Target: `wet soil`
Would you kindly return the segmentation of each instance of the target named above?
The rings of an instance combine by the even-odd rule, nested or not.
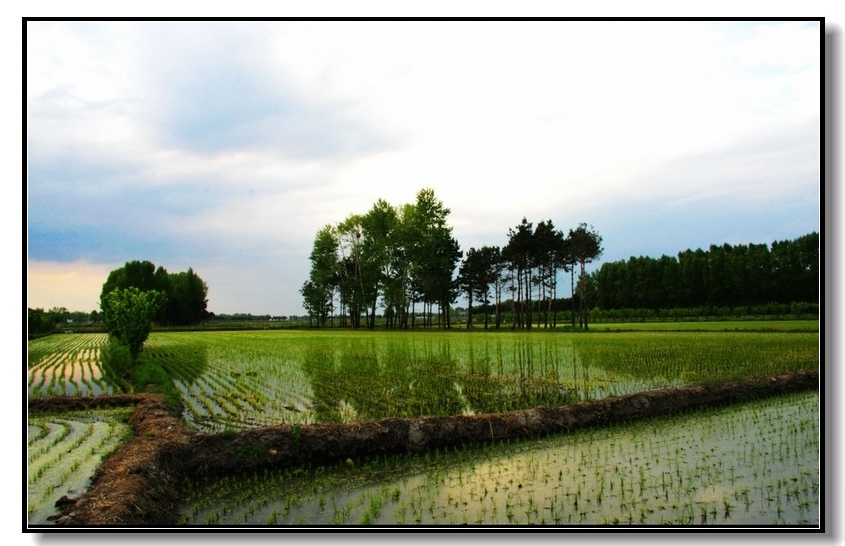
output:
[[[697,409],[754,400],[788,393],[819,389],[818,371],[740,380],[717,385],[658,390],[559,407],[544,407],[498,414],[443,417],[394,418],[350,424],[329,423],[299,426],[284,425],[215,434],[199,433],[188,429],[164,406],[162,395],[151,393],[136,395],[42,398],[29,401],[30,410],[59,410],[120,405],[136,405],[131,420],[133,439],[116,450],[96,471],[87,493],[76,499],[63,498],[57,504],[61,511],[54,523],[59,526],[163,527],[175,525],[181,503],[180,484],[182,479],[309,464],[330,464],[346,460],[390,453],[421,452],[447,446],[478,444],[516,438],[530,438],[573,430],[690,411]]]

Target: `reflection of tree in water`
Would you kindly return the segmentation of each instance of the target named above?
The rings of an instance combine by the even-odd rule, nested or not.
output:
[[[533,340],[517,342],[504,348],[501,340],[486,339],[480,344],[471,343],[462,360],[453,354],[448,342],[441,339],[416,345],[396,340],[385,343],[370,339],[353,339],[339,346],[325,347],[309,346],[303,366],[312,381],[317,422],[394,417],[457,415],[469,411],[475,413],[491,413],[536,407],[540,405],[557,406],[577,402],[577,395],[566,386],[559,375],[554,343],[540,344]]]
[[[202,343],[187,343],[181,342],[172,349],[166,346],[153,348],[144,351],[141,357],[154,360],[166,371],[171,378],[180,380],[186,384],[191,384],[199,377],[205,373],[208,366],[208,347]]]
[[[577,394],[568,388],[564,378],[559,377],[557,346],[555,342],[539,343],[533,340],[515,340],[512,351],[504,351],[500,338],[492,351],[490,341],[484,344],[483,353],[476,357],[474,349],[470,349],[470,356],[465,371],[458,380],[464,395],[475,413],[493,413],[544,406],[561,406],[579,401]]]
[[[405,417],[425,415],[452,415],[461,413],[463,404],[454,385],[458,365],[441,346],[439,350],[429,349],[422,354],[417,354],[407,346],[397,343],[384,344],[381,354],[373,340],[351,340],[343,346],[329,349],[314,347],[308,349],[303,366],[312,381],[317,421],[339,421],[345,419],[340,410],[346,405],[354,409],[358,419],[378,419],[388,417]]]

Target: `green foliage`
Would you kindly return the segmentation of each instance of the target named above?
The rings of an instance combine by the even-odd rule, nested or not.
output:
[[[351,214],[337,225],[324,227],[317,233],[310,259],[312,265],[308,280],[302,286],[303,305],[320,326],[324,325],[337,297],[341,308],[341,324],[359,328],[363,314],[365,327],[375,328],[376,314],[380,298],[390,327],[408,329],[412,305],[420,301],[429,313],[434,305],[438,305],[440,324],[449,327],[449,304],[455,301],[458,291],[452,275],[462,255],[446,219],[450,212],[435,196],[431,188],[418,191],[415,203],[395,207],[380,198],[366,214]]]
[[[57,325],[63,323],[67,320],[78,320],[89,316],[85,313],[71,313],[65,307],[54,307],[47,311],[42,308],[27,308],[27,328],[30,338],[54,332]]]
[[[594,274],[598,293],[597,306],[603,309],[649,309],[656,311],[679,308],[704,311],[700,314],[715,314],[710,309],[733,309],[743,315],[778,315],[811,313],[812,309],[803,304],[793,310],[787,308],[794,302],[819,302],[819,234],[815,232],[790,241],[773,242],[770,247],[764,244],[710,245],[708,250],[684,250],[675,256],[647,257],[632,257],[626,261],[607,262]]]
[[[467,329],[472,327],[472,319],[473,301],[476,297],[481,303],[489,303],[489,295],[490,289],[496,282],[501,273],[502,267],[501,250],[497,247],[484,246],[480,249],[470,248],[459,270],[458,287],[468,295]],[[487,326],[487,316],[485,312],[485,329]]]
[[[208,314],[206,310],[208,286],[190,267],[187,272],[169,273],[161,266],[157,268],[150,261],[129,261],[122,267],[111,272],[103,286],[101,293],[101,300],[113,290],[133,287],[143,292],[156,290],[166,295],[166,303],[160,307],[154,318],[157,323],[163,325],[187,325],[196,324],[206,319]]]
[[[109,334],[127,347],[133,360],[136,360],[152,328],[152,322],[166,300],[165,294],[156,290],[143,291],[133,287],[122,289],[116,289],[103,295],[101,299],[102,319]]]

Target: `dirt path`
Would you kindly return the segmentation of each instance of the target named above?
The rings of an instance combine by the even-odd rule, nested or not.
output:
[[[66,526],[171,526],[175,524],[181,501],[179,486],[182,478],[224,474],[270,467],[278,468],[298,465],[307,462],[328,464],[350,458],[389,453],[418,452],[448,446],[543,436],[589,426],[598,426],[759,399],[788,393],[819,389],[818,371],[763,378],[751,378],[719,385],[659,390],[552,408],[545,407],[499,414],[445,417],[395,418],[351,424],[286,425],[258,428],[236,433],[206,434],[188,430],[164,406],[161,395],[147,394],[124,397],[96,397],[106,404],[137,404],[131,420],[133,439],[114,452],[95,473],[89,490],[80,498],[60,500],[62,513],[55,524]],[[30,400],[30,409],[67,409],[71,403],[63,398]]]

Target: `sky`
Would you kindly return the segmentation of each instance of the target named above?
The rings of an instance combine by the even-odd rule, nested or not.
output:
[[[26,240],[27,307],[98,310],[99,292],[109,272],[132,260],[148,260],[174,273],[192,268],[208,285],[209,312],[303,315],[299,290],[309,273],[309,254],[318,229],[366,211],[380,198],[396,205],[413,202],[419,189],[430,188],[451,212],[448,220],[462,249],[507,243],[507,232],[524,218],[533,223],[548,219],[565,232],[585,221],[602,236],[604,253],[591,267],[636,256],[658,256],[718,244],[770,243],[821,230],[821,31],[818,22],[676,21],[351,21],[272,22],[28,21],[25,34]]]

